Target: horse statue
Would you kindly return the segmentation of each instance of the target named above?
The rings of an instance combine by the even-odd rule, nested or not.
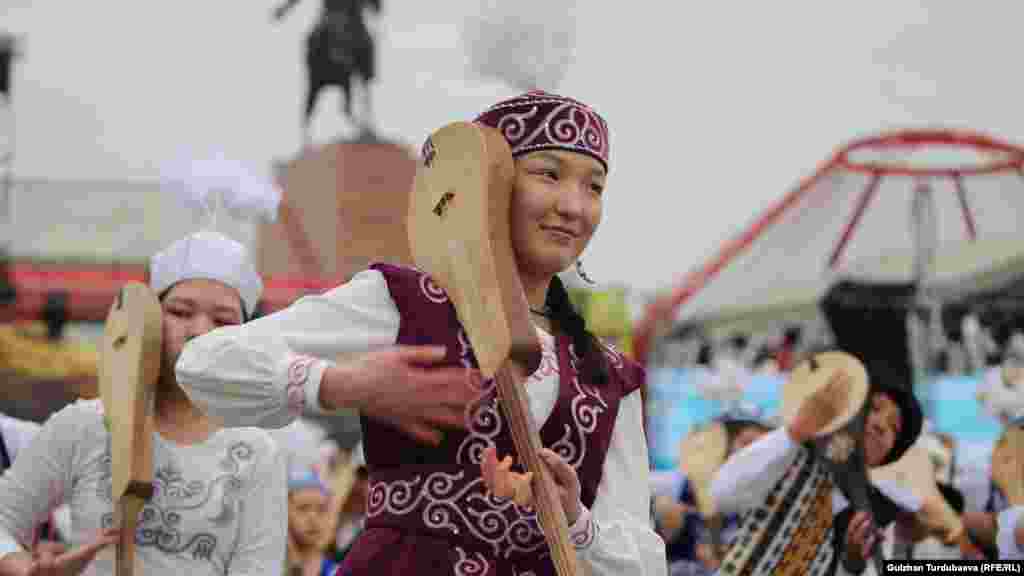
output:
[[[303,119],[303,131],[304,141],[307,146],[311,143],[310,124],[319,94],[325,87],[336,86],[343,91],[343,114],[359,127],[363,136],[371,134],[371,102],[369,85],[375,78],[375,45],[365,20],[367,8],[377,14],[381,12],[381,0],[323,0],[320,16],[306,39],[307,91]],[[353,113],[353,81],[356,77],[360,80],[363,104],[361,119]],[[280,21],[301,0],[286,0],[283,4],[274,11],[274,21]]]

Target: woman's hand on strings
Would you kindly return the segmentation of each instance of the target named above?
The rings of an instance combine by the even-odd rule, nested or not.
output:
[[[941,536],[939,532],[935,531],[926,523],[924,514],[917,514],[905,512],[898,515],[893,522],[894,528],[894,540],[911,544],[916,544],[934,534]]]
[[[512,461],[511,457],[506,455],[500,462],[497,458],[497,452],[495,446],[488,446],[482,454],[481,471],[486,487],[495,497],[513,500],[518,506],[529,507],[533,505],[532,472],[518,473],[511,470]]]
[[[852,516],[845,535],[844,558],[845,565],[850,571],[859,572],[873,552],[874,548],[881,540],[881,534],[875,527],[870,514],[865,511],[858,511]]]
[[[118,529],[109,529],[100,532],[90,541],[77,548],[69,550],[62,544],[51,542],[40,542],[31,553],[17,553],[4,558],[3,567],[0,573],[22,576],[79,576],[102,549],[117,543],[119,535]]]
[[[582,512],[581,495],[581,486],[575,469],[560,456],[552,450],[545,448],[540,451],[539,455],[553,476],[566,517],[570,526],[574,524]]]
[[[495,448],[491,446],[484,450],[481,463],[481,470],[486,486],[496,497],[513,499],[520,506],[530,506],[534,505],[532,488],[533,472],[528,472],[522,474],[510,471],[512,460],[508,455],[499,462]],[[560,500],[569,525],[573,525],[583,511],[580,498],[581,488],[575,469],[553,451],[544,448],[538,454],[552,477],[558,491]]]
[[[353,408],[370,418],[389,422],[419,441],[434,445],[441,443],[444,428],[464,429],[466,408],[481,392],[481,377],[479,371],[461,367],[435,366],[445,361],[446,349],[440,346],[398,346],[368,353],[343,361],[327,369],[321,387],[320,400],[329,409]]]

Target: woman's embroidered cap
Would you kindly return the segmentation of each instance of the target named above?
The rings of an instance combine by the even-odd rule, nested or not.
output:
[[[201,231],[180,239],[150,259],[150,287],[158,294],[184,280],[206,279],[219,281],[237,290],[244,305],[246,314],[251,316],[254,312],[263,289],[263,283],[243,245],[219,233],[211,231]]]
[[[539,90],[534,90],[500,102],[491,107],[478,116],[474,121],[499,130],[507,140],[515,156],[546,149],[559,149],[585,154],[597,159],[607,172],[609,165],[609,136],[606,122],[599,114],[586,104],[570,98]]]

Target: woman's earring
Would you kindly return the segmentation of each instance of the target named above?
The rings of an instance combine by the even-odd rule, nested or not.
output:
[[[593,285],[597,284],[592,279],[588,277],[583,268],[582,260],[577,260],[575,265],[577,274],[587,283]]]

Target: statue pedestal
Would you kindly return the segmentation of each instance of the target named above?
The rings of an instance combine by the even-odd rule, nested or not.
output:
[[[255,255],[261,274],[276,280],[265,288],[264,304],[286,305],[307,290],[323,290],[325,284],[333,287],[346,281],[374,261],[411,264],[406,225],[409,198],[417,163],[411,152],[393,143],[358,141],[337,143],[310,150],[279,168],[278,178],[283,194],[277,223],[257,225]],[[305,415],[322,424],[343,448],[350,448],[359,437],[359,415],[349,410],[325,416]],[[265,312],[272,312],[276,306],[270,305]]]
[[[257,233],[257,252],[258,264],[263,275],[293,279],[346,281],[373,261],[384,261],[402,264],[411,263],[405,224],[409,195],[416,169],[416,161],[410,151],[394,143],[366,141],[362,142],[341,142],[309,150],[280,168],[278,176],[283,192],[278,221],[272,224],[262,224]]]

